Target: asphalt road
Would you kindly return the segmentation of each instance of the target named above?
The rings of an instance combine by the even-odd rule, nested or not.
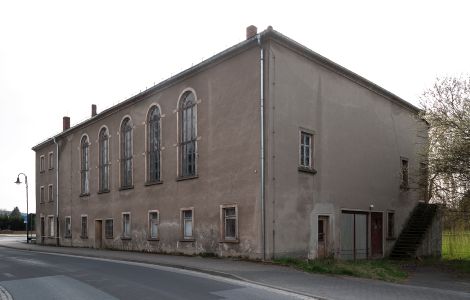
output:
[[[113,299],[241,299],[311,299],[306,297],[233,279],[185,270],[158,266],[149,264],[115,261],[93,258],[88,258],[66,255],[42,253],[4,248],[0,247],[0,300],[8,299],[8,292],[14,300],[28,299],[98,299],[102,300]]]

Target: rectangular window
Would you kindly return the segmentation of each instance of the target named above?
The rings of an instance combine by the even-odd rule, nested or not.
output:
[[[45,199],[45,190],[44,186],[41,186],[40,189],[40,203],[44,203]]]
[[[395,228],[394,212],[388,212],[387,217],[387,237],[389,238],[393,238],[395,237],[395,233],[394,226]]]
[[[193,239],[193,210],[191,209],[189,210],[182,210],[181,215],[182,213],[182,221],[183,235],[183,239]]]
[[[49,152],[48,159],[48,167],[49,169],[53,169],[54,167],[54,156],[53,152]]]
[[[42,155],[40,157],[40,166],[39,164],[40,171],[41,173],[45,171],[45,157],[46,156]]]
[[[81,216],[81,238],[87,238],[88,236],[87,219],[88,219],[87,216]]]
[[[408,188],[409,180],[409,172],[408,163],[408,159],[404,158],[401,158],[401,183],[400,187],[405,189]]]
[[[227,206],[222,208],[223,226],[223,240],[237,240],[238,238],[238,232],[237,211],[237,207],[235,206]]]
[[[67,238],[71,238],[72,233],[71,230],[71,218],[72,217],[69,216],[65,217],[65,236],[63,237]]]
[[[113,219],[108,219],[106,220],[105,221],[105,238],[110,239],[114,238],[113,237]]]
[[[51,184],[49,185],[48,186],[48,201],[51,202],[53,201],[53,185]]]
[[[49,216],[48,219],[48,235],[49,237],[53,237],[54,235],[54,216]]]
[[[122,238],[130,238],[131,236],[131,226],[130,213],[123,213],[122,216]]]
[[[304,131],[300,131],[300,147],[299,152],[300,166],[304,168],[309,168],[309,169],[313,168],[312,158],[313,146],[313,135]]]
[[[157,239],[158,237],[158,231],[159,219],[159,215],[157,211],[151,211],[153,212],[149,212],[149,225],[150,239]]]

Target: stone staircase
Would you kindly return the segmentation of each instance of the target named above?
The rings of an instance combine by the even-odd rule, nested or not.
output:
[[[417,250],[421,244],[428,228],[430,227],[437,212],[438,206],[435,204],[419,203],[412,212],[408,221],[397,240],[391,253],[389,258],[396,259],[401,259],[414,258]]]

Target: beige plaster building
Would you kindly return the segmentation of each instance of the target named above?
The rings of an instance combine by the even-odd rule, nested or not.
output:
[[[420,169],[420,148],[427,136],[427,125],[418,118],[418,109],[395,95],[270,28],[260,33],[250,25],[246,40],[98,114],[93,105],[91,118],[70,128],[70,118],[64,117],[64,130],[34,147],[36,153],[37,243],[82,247],[109,248],[142,251],[192,254],[211,253],[223,256],[240,256],[265,259],[281,256],[358,258],[381,257],[389,253],[397,236],[422,195],[413,177]]]

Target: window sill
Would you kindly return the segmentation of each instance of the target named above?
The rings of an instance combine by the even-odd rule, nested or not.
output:
[[[90,193],[82,193],[84,194],[80,194],[79,197],[86,197],[90,196]]]
[[[317,170],[313,169],[315,168],[311,168],[300,166],[298,168],[299,173],[300,172],[309,173],[313,175],[317,173]]]
[[[195,175],[191,176],[187,176],[183,177],[181,176],[176,178],[176,181],[181,181],[195,179],[199,177],[198,175]]]
[[[130,240],[133,238],[129,237],[120,237],[121,240]]]
[[[239,239],[223,239],[225,240],[220,240],[219,243],[233,243],[235,244],[240,242]]]
[[[159,241],[159,238],[149,238],[146,240],[151,241]]]
[[[188,238],[186,239],[181,239],[178,241],[183,242],[193,242],[196,240],[193,238]]]
[[[120,186],[119,191],[128,190],[134,189],[134,188],[133,184],[132,186],[121,187]]]
[[[107,190],[98,191],[97,194],[103,194],[110,193],[110,190],[109,189]]]
[[[150,186],[163,184],[163,181],[153,181],[151,182],[147,182],[143,185],[146,186]]]

